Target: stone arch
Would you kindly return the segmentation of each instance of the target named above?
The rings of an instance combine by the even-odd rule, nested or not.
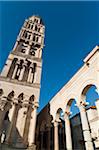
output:
[[[79,113],[79,108],[77,104],[78,104],[78,94],[76,97],[76,94],[73,94],[68,97],[68,101],[66,101],[65,106],[65,111],[64,112],[68,114],[70,118]]]
[[[20,93],[18,96],[18,101],[19,103],[23,101],[24,97],[24,93]]]
[[[74,98],[70,98],[67,103],[66,106],[66,112],[69,112],[70,110],[71,105],[72,103],[75,99]]]
[[[6,110],[5,112],[6,114],[6,111],[9,111],[12,106],[11,102],[15,94],[13,90],[6,96],[4,96],[6,95],[2,96],[0,106],[1,106],[1,110]]]
[[[1,103],[1,107],[0,105],[1,109],[1,115],[0,113],[1,117],[0,115],[1,121],[0,127],[1,129],[0,135],[2,140],[2,136],[4,135],[3,142],[4,142],[7,135],[7,131],[8,133],[7,129],[10,124],[9,113],[12,107],[12,100],[15,94],[16,93],[12,90],[11,92],[7,94],[7,96],[4,95],[2,98]]]
[[[33,95],[29,97],[29,103],[32,104],[35,100],[35,96]]]
[[[60,118],[62,118],[63,114],[63,109],[62,108],[58,108],[57,112],[56,113],[56,118],[55,116],[56,121],[60,122]]]
[[[89,80],[87,80],[81,85],[79,95],[78,102],[82,101],[80,100],[84,101],[86,98],[86,94],[89,89],[91,86],[95,86],[97,89],[97,82],[95,80],[91,79]]]
[[[7,99],[7,100],[11,101],[15,94],[15,92],[13,90],[8,94]]]
[[[78,95],[73,92],[65,98],[64,110],[65,112],[68,111],[66,112],[70,111],[70,107],[71,107],[73,101],[75,101],[77,104],[78,96]]]
[[[81,94],[85,96],[87,92],[90,88],[90,87],[94,86],[97,87],[95,85],[91,84],[90,84],[85,87],[84,88]]]

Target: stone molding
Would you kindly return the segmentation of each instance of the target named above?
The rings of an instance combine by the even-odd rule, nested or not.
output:
[[[12,83],[21,85],[26,86],[30,86],[31,87],[40,89],[40,84],[36,83],[30,83],[26,82],[13,79],[5,78],[7,77],[0,76],[0,80],[3,81]]]

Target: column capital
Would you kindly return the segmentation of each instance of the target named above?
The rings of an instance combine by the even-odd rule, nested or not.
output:
[[[20,65],[20,59],[19,59],[16,64],[16,65]]]
[[[95,89],[96,93],[99,95],[99,82],[98,83],[96,87],[96,89]],[[98,77],[97,81],[99,81],[99,77]],[[98,69],[98,74],[99,74],[99,69]],[[99,76],[99,75],[98,76]]]
[[[99,101],[99,98],[97,98],[96,101]]]
[[[58,121],[55,120],[53,123],[55,128],[56,127],[58,126]]]
[[[31,63],[30,66],[31,70],[33,67],[33,63]]]
[[[79,108],[83,108],[81,107],[85,108],[88,104],[89,106],[89,102],[83,101],[79,101],[81,102],[75,105],[78,106]]]
[[[18,104],[18,98],[14,98],[13,103],[14,104]]]
[[[18,98],[14,98],[13,103],[15,105],[19,105],[17,106],[22,107],[22,103],[24,102],[20,101],[19,100]]]
[[[2,97],[0,101],[0,108],[3,112],[5,106],[7,102],[7,97]]]
[[[69,111],[65,111],[64,115],[64,119],[65,121],[68,117],[69,119],[69,116],[73,113]]]
[[[25,99],[24,101],[23,99],[22,107],[28,107],[28,103],[29,103],[27,99]]]
[[[26,67],[28,63],[26,60],[25,60],[23,64],[24,67]]]
[[[39,107],[39,103],[37,102],[33,102],[33,107],[34,109]]]

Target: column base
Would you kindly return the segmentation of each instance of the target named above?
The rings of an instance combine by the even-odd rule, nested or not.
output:
[[[37,145],[33,144],[26,149],[28,150],[36,150],[36,146]]]

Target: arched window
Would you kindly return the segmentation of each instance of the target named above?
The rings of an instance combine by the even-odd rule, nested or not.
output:
[[[8,94],[7,98],[10,102],[11,100],[14,96],[14,91],[13,90]]]
[[[34,95],[32,95],[29,99],[29,104],[32,104],[34,100]]]
[[[22,66],[24,61],[22,60],[21,59],[19,65],[18,63],[18,68],[16,72],[15,79],[17,79],[18,81],[21,71],[21,70],[23,66]]]
[[[9,71],[7,75],[8,78],[12,78],[13,73],[15,68],[15,66],[18,60],[17,58],[14,58],[10,67]]]
[[[24,93],[21,93],[18,97],[18,102],[21,103],[24,98]]]

